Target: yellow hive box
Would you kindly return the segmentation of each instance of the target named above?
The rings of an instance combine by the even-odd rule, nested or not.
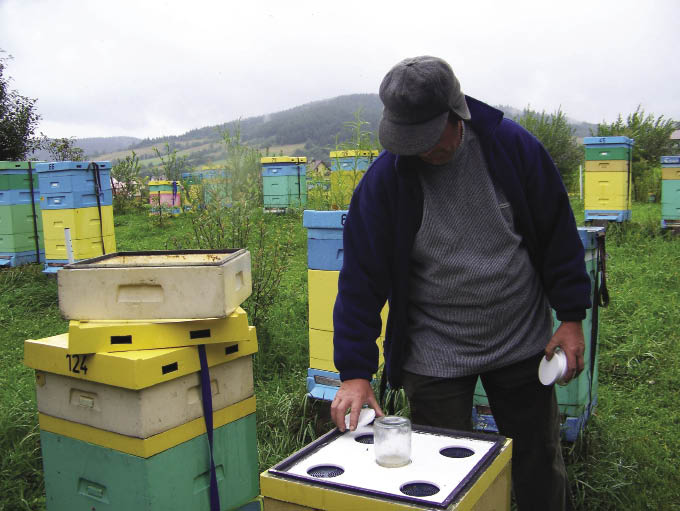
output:
[[[168,348],[239,341],[248,341],[250,333],[247,316],[243,309],[239,308],[226,318],[198,320],[169,319],[165,320],[108,321],[102,320],[81,321],[73,320],[69,322],[69,340],[66,352],[72,354],[108,353],[151,349]]]
[[[24,344],[24,365],[37,370],[130,389],[140,389],[171,380],[200,370],[197,346],[176,348],[132,351],[113,353],[101,353],[90,355],[68,354],[69,333],[37,340],[26,340]],[[207,362],[210,367],[247,355],[257,352],[257,341],[255,327],[249,327],[249,340],[206,345]]]
[[[337,294],[339,271],[312,270],[308,270],[309,316],[309,326],[311,329],[333,331],[333,310]],[[384,337],[389,309],[387,302],[381,313],[382,325],[381,336]]]
[[[329,158],[342,158],[349,157],[366,156],[364,157],[372,156],[376,157],[380,154],[378,150],[341,150],[339,151],[330,151]]]
[[[584,205],[586,210],[626,210],[630,209],[630,189],[627,172],[585,172],[585,196]]]
[[[264,501],[264,511],[427,511],[431,511],[433,506],[401,502],[392,499],[363,495],[345,490],[314,485],[307,482],[279,477],[265,471],[260,476],[260,488]],[[512,441],[507,439],[499,454],[472,485],[454,502],[442,511],[510,511]]]
[[[329,331],[309,329],[309,342],[310,368],[334,372],[338,372],[333,363],[333,332]],[[376,341],[379,351],[379,365],[382,365],[384,361],[383,354],[383,347],[384,337],[379,337]]]
[[[119,434],[39,413],[39,425],[41,430],[61,435],[112,449],[143,458],[147,458],[206,433],[205,420],[203,416],[182,425],[144,439]],[[213,413],[213,427],[217,428],[256,412],[256,400],[254,396],[237,403],[226,407]]]
[[[604,171],[609,172],[628,172],[628,160],[587,160],[585,163],[585,172],[600,172]]]
[[[261,164],[276,163],[307,163],[307,157],[299,157],[281,156],[276,157],[261,157]]]
[[[73,256],[75,260],[80,260],[92,258],[104,255],[102,249],[102,238],[98,237],[79,239],[72,239],[72,244]],[[68,260],[68,256],[65,239],[62,235],[61,239],[45,239],[45,255],[46,259],[62,260]],[[105,250],[107,254],[116,252],[116,243],[114,235],[103,236]]]
[[[43,230],[45,239],[64,240],[64,229],[71,229],[71,239],[78,239],[97,238],[101,236],[103,231],[103,236],[109,236],[114,235],[113,206],[102,206],[102,221],[100,226],[99,211],[97,207],[70,209],[62,209],[42,210]]]
[[[669,167],[665,167],[667,168],[662,168],[662,179],[667,180],[680,180],[680,167],[674,167],[676,168]]]
[[[173,181],[167,180],[152,180],[148,182],[149,186],[169,185],[173,185]]]

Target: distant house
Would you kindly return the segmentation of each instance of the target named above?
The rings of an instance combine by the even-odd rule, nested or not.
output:
[[[330,169],[329,165],[321,160],[317,161],[318,160],[313,160],[310,164],[310,172],[319,174],[325,176],[330,173]]]
[[[680,129],[678,130],[676,130],[671,133],[670,139],[675,141],[680,142]]]

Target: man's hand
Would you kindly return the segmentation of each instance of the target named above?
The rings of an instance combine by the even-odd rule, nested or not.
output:
[[[342,383],[331,405],[331,418],[340,431],[344,432],[346,428],[345,421],[345,416],[348,409],[351,409],[350,420],[350,431],[354,431],[357,426],[359,415],[364,404],[367,404],[375,410],[377,417],[384,415],[376,399],[372,388],[368,380],[361,379],[355,379],[347,380]]]
[[[560,326],[552,337],[545,349],[546,358],[550,360],[554,354],[555,348],[560,347],[567,357],[567,372],[564,379],[565,383],[570,381],[579,375],[584,368],[584,358],[585,344],[581,321],[564,321]]]

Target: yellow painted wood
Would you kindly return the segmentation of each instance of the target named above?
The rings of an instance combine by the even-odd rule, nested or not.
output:
[[[667,167],[662,169],[662,179],[667,180],[680,180],[680,167]]]
[[[312,270],[308,269],[309,316],[309,325],[312,329],[333,331],[333,309],[337,294],[339,271]],[[382,326],[380,337],[385,337],[386,326],[389,309],[387,302],[381,312]]]
[[[80,321],[72,320],[69,324],[69,340],[66,352],[73,354],[104,353],[178,347],[248,340],[250,334],[247,316],[244,310],[240,308],[226,318],[198,320],[182,319],[175,320],[131,321],[110,321],[102,320]]]
[[[103,255],[101,238],[97,236],[92,238],[76,239],[72,239],[73,256],[75,260],[79,260],[91,258]],[[68,256],[65,239],[62,235],[62,239],[45,239],[45,255],[46,259],[67,260]],[[107,254],[116,252],[116,243],[114,235],[104,236],[104,247]]]
[[[286,479],[272,475],[266,470],[260,476],[260,489],[264,499],[264,511],[400,511],[431,510],[432,506],[400,502],[377,497],[360,495],[299,481]],[[448,507],[446,511],[509,511],[510,505],[511,465],[512,441],[508,439],[497,457],[472,486],[455,502]]]
[[[333,332],[330,331],[310,329],[309,336],[310,368],[327,370],[329,371],[338,372],[333,363]],[[379,337],[376,341],[379,351],[379,364],[384,363],[383,352],[383,344],[384,338]],[[325,367],[316,367],[311,363],[319,363],[319,361],[326,361]]]
[[[340,158],[362,156],[372,156],[376,157],[380,154],[378,150],[341,150],[339,151],[330,151],[329,158]]]
[[[184,424],[153,436],[144,439],[122,435],[39,413],[39,425],[41,430],[47,431],[144,458],[147,458],[206,433],[204,417],[200,417]],[[237,403],[226,407],[213,413],[213,427],[216,428],[235,421],[256,411],[256,400],[254,396]]]
[[[585,172],[600,172],[604,171],[609,172],[628,172],[628,160],[587,160],[585,163]]]
[[[586,210],[625,210],[630,209],[630,197],[631,187],[628,186],[628,172],[585,172],[585,194],[584,205]]]
[[[276,157],[261,157],[261,164],[276,163],[307,163],[307,157],[299,157],[281,156]]]
[[[87,208],[42,210],[43,231],[45,239],[53,239],[63,241],[64,237],[64,229],[67,228],[71,230],[71,239],[78,239],[96,238],[100,236],[103,228],[103,236],[114,235],[113,206],[102,206],[102,224],[100,227],[99,210],[96,206]]]
[[[167,180],[152,180],[148,182],[149,186],[169,185],[173,185],[173,181]]]
[[[24,364],[37,370],[130,389],[141,389],[199,371],[200,367],[197,347],[193,346],[177,348],[132,351],[113,353],[101,353],[84,356],[85,372],[82,368],[83,356],[68,354],[69,333],[37,340],[25,340],[24,345]],[[255,327],[249,327],[249,340],[244,341],[206,345],[207,362],[210,367],[257,352],[257,341]]]

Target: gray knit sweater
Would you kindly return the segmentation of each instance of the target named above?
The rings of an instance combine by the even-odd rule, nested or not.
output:
[[[508,365],[536,354],[544,349],[552,333],[552,315],[538,276],[532,265],[527,251],[514,225],[511,207],[499,188],[493,185],[477,136],[466,124],[463,140],[450,163],[440,166],[424,165],[419,175],[424,195],[423,219],[412,252],[412,271],[410,275],[409,334],[410,341],[404,369],[417,374],[448,378],[470,375]]]

